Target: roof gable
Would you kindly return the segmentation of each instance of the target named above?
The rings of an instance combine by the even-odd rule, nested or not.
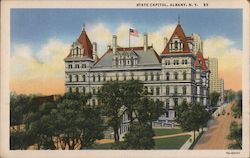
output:
[[[89,39],[85,30],[83,30],[80,35],[78,39],[77,38],[77,42],[81,43],[83,45],[84,49],[83,57],[84,56],[86,56],[90,58],[93,58],[93,47]]]
[[[196,55],[196,59],[194,63],[195,67],[196,67],[200,66],[202,70],[207,70],[208,69],[206,63],[205,59],[204,59],[203,55],[200,50],[199,50]]]
[[[177,53],[189,53],[191,52],[189,47],[188,44],[187,40],[188,40],[180,24],[178,24],[175,29],[170,39],[164,49],[162,53],[162,54]],[[169,46],[173,39],[173,38],[177,38],[176,37],[183,43],[183,51],[175,52],[170,52],[169,50]]]

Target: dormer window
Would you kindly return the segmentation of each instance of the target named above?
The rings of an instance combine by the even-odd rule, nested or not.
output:
[[[178,43],[179,42],[175,41],[174,46],[177,51],[178,48]]]

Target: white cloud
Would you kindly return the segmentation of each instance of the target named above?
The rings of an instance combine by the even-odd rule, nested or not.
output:
[[[105,52],[107,49],[107,45],[111,45],[112,41],[112,37],[113,35],[117,35],[117,42],[119,46],[124,47],[128,47],[129,35],[129,31],[128,33],[129,28],[135,28],[135,27],[128,23],[122,23],[118,26],[116,30],[110,30],[105,24],[101,23],[96,23],[98,24],[93,24],[88,26],[87,31],[87,33],[89,37],[92,42],[97,42],[98,52],[98,56],[102,56]],[[148,32],[148,41],[149,45],[153,44],[154,47],[157,52],[160,53],[162,52],[164,47],[163,45],[164,43],[163,38],[166,37],[170,38],[170,36],[174,30],[175,26],[176,25],[170,24],[166,25],[164,25],[160,27],[154,32]],[[139,30],[139,37],[135,37],[131,36],[130,38],[131,46],[142,46],[143,44],[143,34],[144,33]]]
[[[242,51],[239,49],[234,47],[234,42],[229,39],[226,38],[221,36],[214,36],[204,40],[204,50],[205,56],[209,56],[211,58],[217,58],[219,63],[219,70],[224,71],[229,71],[233,73],[235,71],[241,71],[242,55]]]
[[[68,55],[69,49],[70,44],[61,42],[60,40],[56,39],[49,39],[47,43],[44,44],[41,48],[41,50],[33,51],[29,45],[22,44],[20,45],[15,45],[13,54],[11,57],[11,77],[14,79],[40,79],[44,78],[48,79],[52,77],[53,78],[57,77],[62,78],[64,74],[64,63],[63,59]]]

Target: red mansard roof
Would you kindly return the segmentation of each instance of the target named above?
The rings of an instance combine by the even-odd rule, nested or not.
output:
[[[202,71],[203,70],[207,70],[209,68],[207,68],[205,60],[200,50],[199,50],[196,55],[196,59],[194,63],[195,67],[200,66],[201,66]]]
[[[190,49],[189,48],[187,40],[189,40],[190,37],[186,37],[184,32],[180,24],[178,24],[176,28],[175,29],[175,30],[170,39],[165,47],[165,48],[162,53],[163,54],[167,54],[171,53],[169,51],[169,45],[172,39],[175,35],[183,42],[183,51],[179,52],[172,52],[175,53],[191,53]]]

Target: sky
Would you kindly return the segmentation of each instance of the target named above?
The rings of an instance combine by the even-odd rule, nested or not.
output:
[[[203,52],[205,57],[213,58],[214,57],[218,58],[219,64],[219,77],[224,79],[225,89],[232,89],[237,90],[241,89],[242,35],[242,9],[11,9],[11,16],[11,76],[10,86],[11,90],[20,93],[60,94],[64,93],[64,64],[63,60],[67,55],[71,45],[77,38],[80,34],[81,29],[84,24],[90,40],[97,43],[99,58],[105,51],[109,43],[111,45],[112,35],[117,35],[118,45],[128,47],[128,28],[135,28],[140,32],[140,37],[131,37],[131,46],[141,46],[143,43],[143,34],[148,33],[149,42],[160,55],[163,49],[164,37],[170,38],[178,22],[178,15],[180,18],[180,22],[185,33],[188,37],[192,33],[196,33],[200,35],[203,40]],[[238,78],[237,82],[233,79],[236,75]]]

